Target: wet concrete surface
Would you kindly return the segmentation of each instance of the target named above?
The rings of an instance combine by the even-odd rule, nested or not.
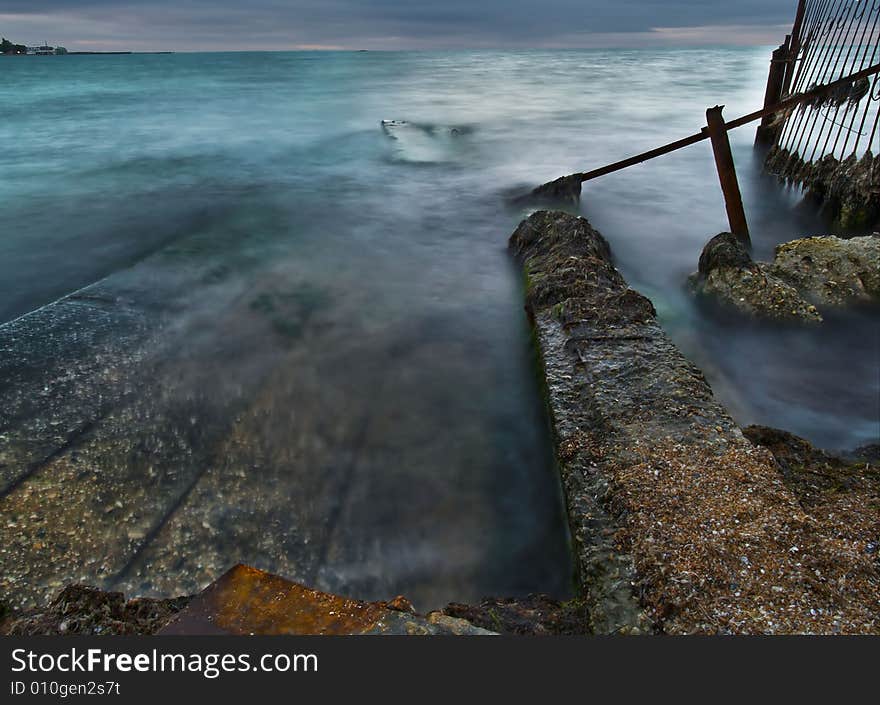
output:
[[[41,604],[71,581],[141,596],[167,597],[198,592],[236,563],[243,561],[322,589],[378,600],[403,592],[426,608],[487,595],[545,589],[564,596],[570,569],[557,515],[524,517],[519,508],[554,497],[552,470],[527,461],[529,451],[504,442],[505,416],[480,418],[480,399],[469,401],[467,388],[474,377],[503,384],[503,375],[475,341],[457,333],[455,318],[432,312],[391,317],[357,307],[362,302],[309,284],[307,266],[262,262],[256,270],[232,266],[227,252],[205,257],[197,241],[180,245],[0,328],[0,599],[17,611]],[[472,415],[450,413],[473,402]]]

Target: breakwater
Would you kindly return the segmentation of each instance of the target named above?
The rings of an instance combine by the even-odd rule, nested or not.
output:
[[[679,352],[657,322],[653,304],[628,286],[613,264],[610,245],[585,219],[561,212],[538,211],[520,224],[509,243],[525,272],[527,303],[543,365],[556,449],[580,571],[580,587],[595,633],[660,631],[666,633],[876,633],[880,577],[869,547],[861,537],[844,535],[819,512],[809,514],[785,481],[772,452],[749,441],[714,396],[702,373]]]

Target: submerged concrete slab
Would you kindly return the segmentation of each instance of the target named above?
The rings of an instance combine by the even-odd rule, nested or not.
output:
[[[67,584],[80,583],[133,596],[161,598],[196,593],[238,560],[322,589],[376,599],[404,591],[422,608],[512,591],[539,589],[567,598],[571,572],[559,501],[546,462],[544,431],[528,385],[515,387],[526,351],[511,355],[497,339],[495,355],[486,354],[496,333],[481,318],[442,306],[426,309],[397,298],[372,307],[360,269],[331,280],[295,247],[276,253],[262,249],[258,233],[225,242],[198,231],[145,261],[0,327],[0,601],[18,614],[43,606]],[[509,402],[490,415],[465,392],[479,381],[499,390]]]
[[[875,633],[880,631],[880,572],[865,542],[842,536],[833,523],[807,513],[784,483],[772,454],[750,442],[715,398],[702,373],[683,357],[658,324],[652,303],[629,287],[612,263],[610,246],[584,219],[560,212],[538,211],[520,224],[509,244],[526,271],[527,302],[545,374],[548,403],[580,572],[581,597],[590,611],[591,629],[597,633],[652,631],[666,633]]]
[[[422,617],[407,611],[409,604],[400,597],[391,603],[359,601],[311,589],[278,576],[243,565],[234,567],[207,588],[158,633],[165,635],[365,635],[488,635],[493,633],[462,620],[439,614]]]

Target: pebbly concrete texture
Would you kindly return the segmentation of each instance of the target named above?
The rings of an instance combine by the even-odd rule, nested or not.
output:
[[[652,304],[628,286],[613,265],[609,244],[585,219],[560,212],[538,211],[522,222],[510,239],[510,249],[525,268],[526,299],[546,377],[546,391],[576,554],[580,565],[580,589],[593,633],[877,633],[880,629],[880,573],[874,557],[862,541],[838,534],[835,525],[807,513],[786,483],[773,454],[749,441],[714,396],[701,372],[683,357],[658,325]]]
[[[421,607],[435,607],[454,599],[477,599],[524,573],[558,597],[569,595],[570,564],[553,473],[534,473],[528,459],[546,460],[543,427],[521,443],[507,441],[511,417],[528,428],[517,407],[475,420],[467,390],[476,378],[501,388],[526,359],[527,349],[488,355],[482,341],[492,337],[479,316],[468,316],[466,335],[459,310],[423,310],[408,300],[375,300],[361,269],[344,270],[332,283],[289,243],[270,246],[251,230],[222,242],[209,232],[196,232],[135,265],[0,327],[0,602],[16,615],[46,605],[68,584],[82,584],[141,597],[163,598],[198,593],[237,560],[330,592],[347,592],[369,600],[404,591]],[[542,500],[549,513],[510,511],[511,500],[533,506]],[[529,409],[539,423],[540,408]]]

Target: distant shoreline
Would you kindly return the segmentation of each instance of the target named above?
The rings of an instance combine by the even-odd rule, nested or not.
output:
[[[125,51],[69,51],[64,54],[51,56],[101,55],[132,55],[136,54],[141,55],[168,55],[176,53],[172,51],[141,52]],[[30,57],[39,55],[27,54],[0,54],[0,56],[15,56]]]
[[[130,55],[134,54],[143,55],[166,55],[173,54],[176,52],[170,51],[138,52],[127,51],[71,51],[66,55]]]

